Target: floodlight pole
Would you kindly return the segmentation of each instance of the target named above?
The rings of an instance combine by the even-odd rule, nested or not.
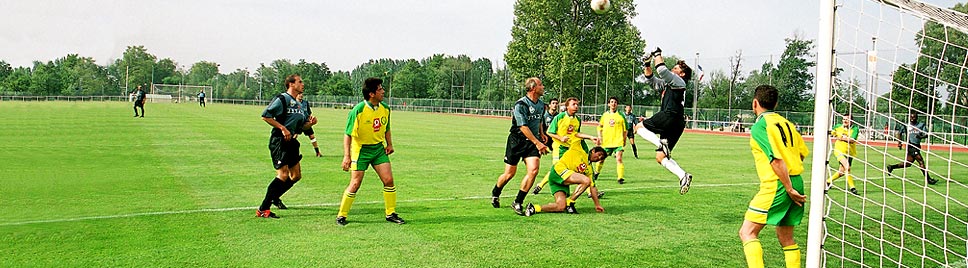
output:
[[[692,128],[695,129],[697,128],[698,111],[697,100],[699,96],[698,93],[699,84],[700,80],[695,76],[692,77],[695,79],[694,84],[694,90],[693,103]],[[695,65],[698,69],[699,63],[699,57],[700,53],[696,51]]]

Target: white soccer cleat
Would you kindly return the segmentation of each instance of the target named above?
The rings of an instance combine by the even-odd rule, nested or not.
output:
[[[683,195],[687,193],[690,187],[692,180],[692,174],[688,173],[687,173],[681,178],[680,179],[680,189],[679,194]]]

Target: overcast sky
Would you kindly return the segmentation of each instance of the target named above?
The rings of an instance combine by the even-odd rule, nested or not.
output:
[[[0,58],[14,66],[30,66],[34,60],[48,61],[72,53],[94,58],[101,66],[119,57],[128,45],[143,45],[158,58],[170,58],[185,66],[201,60],[218,62],[222,73],[244,68],[255,69],[259,64],[282,58],[326,63],[332,70],[349,70],[371,58],[422,59],[439,52],[452,55],[465,54],[473,58],[485,57],[502,64],[513,20],[513,0],[451,0],[271,1],[230,0],[110,1],[0,0]],[[757,0],[735,1],[710,0],[666,1],[635,0],[639,15],[632,19],[650,48],[660,46],[665,52],[692,60],[698,51],[704,69],[725,69],[729,58],[741,49],[749,69],[757,67],[772,55],[778,57],[784,48],[784,39],[797,34],[808,39],[817,39],[819,1],[793,0]],[[944,7],[951,7],[956,0],[929,0],[925,1]]]

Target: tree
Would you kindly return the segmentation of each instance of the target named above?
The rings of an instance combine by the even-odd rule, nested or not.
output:
[[[780,97],[777,106],[776,110],[801,111],[810,111],[813,107],[814,74],[809,70],[817,64],[810,60],[814,58],[812,52],[814,45],[812,40],[808,40],[800,39],[799,35],[793,37],[785,39],[786,47],[777,65],[776,69],[770,72],[774,79],[774,85],[778,89]]]
[[[511,31],[512,39],[504,56],[511,74],[511,81],[522,81],[526,77],[532,76],[543,77],[543,83],[549,93],[554,94],[557,90],[563,97],[572,96],[581,96],[583,67],[587,64],[596,64],[610,71],[600,79],[607,81],[629,81],[633,76],[637,76],[640,70],[634,70],[643,54],[645,43],[641,38],[638,29],[630,23],[630,18],[637,15],[632,1],[613,1],[611,11],[604,14],[594,14],[585,0],[554,1],[550,0],[521,0],[516,2],[514,11],[515,17]],[[605,88],[599,87],[600,91],[604,92]],[[585,103],[600,102],[594,100]]]
[[[213,85],[214,79],[218,73],[219,64],[212,62],[205,61],[201,61],[193,64],[190,68],[186,84],[191,85]]]
[[[31,81],[30,69],[26,67],[19,67],[12,70],[9,75],[6,76],[4,80],[0,81],[0,92],[6,92],[25,93],[29,90]]]
[[[121,76],[122,86],[132,87],[125,89],[126,93],[137,85],[148,84],[153,81],[151,75],[157,57],[147,52],[147,49],[143,46],[128,46],[121,59],[117,59],[114,64],[118,72]]]
[[[338,72],[331,75],[327,81],[320,86],[320,90],[317,94],[323,95],[342,96],[353,96],[353,89],[351,80],[349,78],[349,72]]]

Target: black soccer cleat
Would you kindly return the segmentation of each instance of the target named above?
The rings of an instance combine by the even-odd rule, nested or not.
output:
[[[535,195],[538,195],[542,189],[542,187],[540,186],[535,186],[532,192],[534,196]]]
[[[512,208],[516,214],[524,216],[525,214],[523,210],[523,205],[520,203],[515,203],[517,202],[511,204]]]
[[[600,200],[605,194],[605,192],[603,191],[598,191],[598,196],[597,196]],[[590,191],[587,195],[588,198],[592,198],[592,195]]]
[[[272,203],[276,208],[284,210],[288,209],[288,207],[280,200],[282,199],[276,199],[272,201]]]
[[[398,224],[405,224],[405,223],[404,219],[400,218],[397,213],[391,213],[391,214],[386,216],[386,221],[391,222]]]
[[[570,204],[572,205],[567,205],[565,208],[566,213],[571,214],[579,214],[576,208],[575,207],[574,203]]]
[[[348,224],[347,223],[346,217],[342,216],[338,216],[336,219],[336,224],[340,226],[344,226]]]
[[[492,196],[491,201],[492,206],[495,208],[500,208],[500,198],[496,196]]]
[[[624,184],[625,182],[624,178],[619,178],[617,181],[618,184]]]
[[[855,195],[859,195],[858,190],[857,192],[856,188],[850,188],[849,191],[850,192]]]
[[[257,215],[255,216],[262,218],[280,218],[274,213],[273,213],[269,210],[257,210]]]
[[[891,174],[890,173],[895,169],[893,166],[894,165],[889,165],[886,167],[887,173]]]
[[[929,177],[929,178],[926,179],[927,184],[932,185],[934,185],[938,183],[938,180],[934,179]]]
[[[531,203],[528,203],[525,209],[525,216],[527,216],[529,217],[535,214],[536,212],[535,206]]]

